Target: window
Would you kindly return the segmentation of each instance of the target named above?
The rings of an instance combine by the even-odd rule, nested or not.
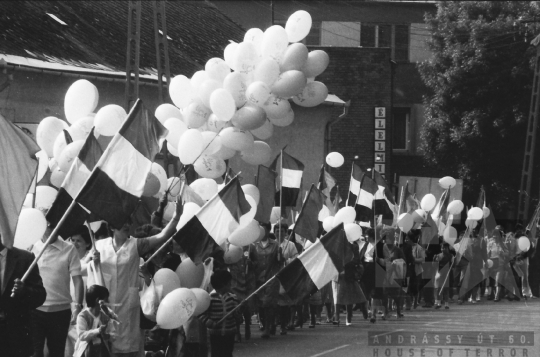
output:
[[[361,38],[360,45],[363,47],[376,47],[376,26],[373,24],[368,24],[362,23],[361,28]]]
[[[395,25],[395,39],[394,60],[398,62],[409,62],[409,25]]]
[[[392,110],[392,115],[393,119],[392,126],[392,146],[393,150],[409,150],[409,141],[408,137],[410,112],[410,108],[398,108],[394,107]]]

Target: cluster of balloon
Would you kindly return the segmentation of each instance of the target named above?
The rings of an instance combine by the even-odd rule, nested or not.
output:
[[[309,51],[300,41],[306,37],[310,30],[312,22],[311,17],[306,11],[296,11],[288,20],[284,28],[278,25],[271,26],[265,31],[255,28],[248,30],[241,43],[232,42],[225,47],[223,58],[210,58],[203,69],[195,73],[189,78],[184,75],[178,75],[172,79],[169,88],[170,96],[174,104],[163,104],[157,108],[155,115],[169,130],[167,145],[170,152],[178,157],[183,164],[193,164],[196,172],[202,177],[214,179],[223,175],[226,169],[225,161],[238,153],[242,160],[253,165],[265,164],[271,159],[271,147],[263,141],[273,136],[274,126],[284,127],[290,125],[295,118],[289,99],[301,107],[312,107],[320,104],[327,98],[328,90],[323,83],[315,80],[329,65],[329,56],[322,50]]]

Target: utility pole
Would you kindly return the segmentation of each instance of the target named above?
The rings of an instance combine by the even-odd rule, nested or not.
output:
[[[536,142],[540,101],[540,90],[539,86],[540,76],[540,34],[531,43],[536,49],[536,57],[532,90],[531,94],[530,109],[528,118],[526,140],[519,194],[518,212],[517,221],[528,222],[529,216],[530,194],[534,164],[534,157]]]

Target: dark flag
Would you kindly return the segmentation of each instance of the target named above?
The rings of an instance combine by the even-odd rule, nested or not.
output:
[[[281,154],[276,157],[270,168],[274,170],[278,175],[277,185],[278,189],[275,195],[275,206],[288,207],[296,207],[298,198],[300,192],[304,167],[304,164],[284,151],[282,151]],[[281,186],[282,192],[280,193],[279,189]],[[281,205],[280,203],[280,199],[282,199]]]
[[[320,226],[318,218],[319,213],[322,208],[325,197],[319,189],[318,189],[312,184],[309,192],[304,202],[293,230],[296,233],[314,243],[318,235]]]
[[[275,198],[276,188],[275,184],[277,175],[275,171],[266,167],[260,164],[258,167],[257,181],[256,185],[259,190],[260,196],[259,202],[257,207],[257,211],[254,219],[260,222],[265,223],[270,222],[270,218]]]

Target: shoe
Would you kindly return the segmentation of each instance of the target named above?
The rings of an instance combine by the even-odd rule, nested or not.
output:
[[[280,332],[280,335],[287,335],[287,330],[282,328]]]
[[[424,308],[431,308],[434,306],[431,304],[426,303],[426,304],[421,307]]]
[[[531,294],[530,299],[536,299],[539,297],[537,297],[533,295],[532,296]]]
[[[404,316],[404,314],[402,313],[398,313],[397,316],[397,318],[403,318]]]
[[[487,300],[494,300],[494,293],[492,292],[487,298]]]
[[[497,297],[492,301],[497,302],[501,301],[500,300],[500,299],[501,298]]]
[[[241,334],[239,333],[238,332],[235,336],[235,343],[241,343],[242,337],[241,339]]]
[[[476,300],[472,300],[472,304],[476,304],[478,302]]]
[[[410,305],[409,307],[406,307],[405,309],[406,311],[410,311],[411,309]]]
[[[436,309],[440,309],[441,307],[441,305],[435,305],[434,308]]]
[[[346,322],[346,326],[351,326],[352,324],[352,322]]]
[[[266,338],[266,339],[270,337],[270,332],[268,330],[264,330],[264,331],[261,336],[261,338]]]
[[[302,325],[300,325],[296,326],[291,324],[292,325],[288,325],[286,329],[290,331],[294,331],[295,330],[295,326],[296,327],[302,328]]]
[[[449,306],[445,306],[445,310],[448,310],[449,308]]]
[[[481,300],[481,298],[477,298],[476,301],[476,302],[480,302]]]
[[[338,327],[340,326],[340,321],[333,321],[332,324]]]
[[[332,323],[332,320],[331,320],[327,318],[326,321],[327,325],[328,324]]]
[[[514,299],[516,301],[520,301],[521,299],[517,296],[515,296]]]
[[[376,322],[376,318],[372,317],[370,320],[371,323],[375,323]]]
[[[458,301],[458,305],[462,305],[463,304],[463,300],[459,299]]]
[[[315,328],[315,325],[313,324],[311,324],[307,327],[310,328]]]
[[[415,309],[418,307],[418,303],[416,301],[413,306],[414,310]]]
[[[469,303],[472,303],[473,301],[472,297],[471,296],[468,300]]]

